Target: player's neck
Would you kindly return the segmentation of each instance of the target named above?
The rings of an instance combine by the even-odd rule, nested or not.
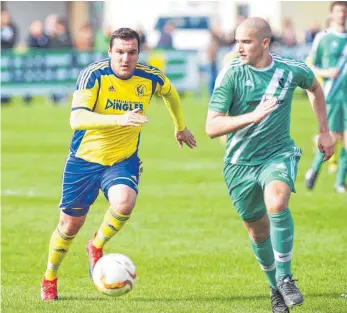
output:
[[[252,66],[259,69],[261,69],[266,68],[270,66],[272,62],[272,56],[268,53],[262,57],[257,63]]]
[[[345,25],[340,25],[336,24],[335,25],[334,24],[332,28],[335,32],[342,33],[346,33],[346,29]]]

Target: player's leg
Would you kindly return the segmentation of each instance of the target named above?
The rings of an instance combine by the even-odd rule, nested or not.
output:
[[[138,191],[139,174],[142,170],[140,161],[136,155],[110,167],[104,174],[101,183],[101,188],[109,202],[110,206],[105,215],[102,223],[93,240],[87,241],[87,252],[89,257],[90,269],[90,275],[92,270],[92,269],[102,255],[102,249],[107,242],[121,230],[130,217],[130,215],[135,205]]]
[[[270,295],[272,311],[274,313],[278,313],[289,312],[288,308],[284,301],[284,300],[277,287],[276,274],[276,267],[273,249],[270,236],[270,226],[269,219],[266,213],[260,220],[252,222],[244,222],[246,228],[248,232],[250,239],[252,248],[255,256],[261,268],[264,272],[266,276],[270,286]]]
[[[347,191],[346,188],[347,165],[347,101],[341,103],[342,122],[343,134],[343,141],[342,139],[343,146],[340,154],[338,166],[336,179],[335,186],[335,190],[340,193],[344,193]]]
[[[249,235],[250,241],[255,257],[266,277],[270,286],[270,291],[272,310],[274,313],[285,312],[289,312],[282,297],[277,290],[276,269],[274,255],[269,232],[269,222],[263,198],[263,191],[256,181],[257,172],[259,167],[242,166],[229,164],[224,167],[224,176],[229,192],[230,196],[239,215],[243,221]]]
[[[42,300],[49,301],[57,299],[57,272],[74,239],[84,222],[90,206],[95,200],[98,194],[100,175],[104,166],[90,163],[74,157],[68,157],[63,174],[62,189],[62,198],[59,206],[61,210],[59,222],[50,239],[47,267],[41,285],[41,296]]]
[[[346,188],[347,165],[347,131],[345,131],[343,135],[343,146],[342,146],[339,158],[338,167],[336,175],[335,188],[336,192],[340,193],[344,193],[347,191]]]
[[[335,103],[331,104],[327,104],[326,109],[327,107],[327,116],[329,129],[332,133],[333,139],[335,140],[337,136],[333,136],[333,133],[339,133],[343,131],[342,126],[342,116],[341,107],[340,103]],[[319,151],[319,149],[316,149],[313,161],[310,168],[308,170],[305,175],[305,184],[308,189],[311,190],[314,188],[316,181],[322,165],[323,164],[324,154]]]
[[[301,155],[301,151],[294,146],[291,151],[286,151],[273,158],[263,165],[263,169],[259,178],[260,182],[264,189],[264,200],[270,221],[270,235],[275,256],[277,285],[287,305],[287,306],[300,305],[303,303],[303,297],[292,279],[291,265],[294,233],[294,225],[292,216],[288,206],[291,191],[295,191],[294,184],[297,172],[297,165]]]

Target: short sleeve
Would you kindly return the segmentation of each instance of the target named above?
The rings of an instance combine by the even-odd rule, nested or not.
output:
[[[221,113],[225,113],[229,112],[232,105],[233,93],[234,95],[233,87],[233,83],[230,70],[230,68],[228,72],[227,69],[221,71],[218,76],[216,80],[215,85],[210,101],[208,105],[208,109],[214,111]]]
[[[314,81],[314,77],[315,77],[313,72],[304,62],[300,62],[300,65],[296,67],[296,81],[297,85],[303,89],[308,89],[312,87]]]

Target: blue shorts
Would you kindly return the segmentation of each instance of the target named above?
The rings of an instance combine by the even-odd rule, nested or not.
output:
[[[71,155],[67,159],[63,173],[62,182],[62,197],[59,206],[65,213],[71,216],[82,216],[86,215],[90,207],[95,201],[99,193],[100,188],[108,200],[108,190],[114,185],[122,184],[128,186],[138,193],[139,176],[142,171],[141,161],[135,152],[131,157],[111,166],[106,166],[99,164],[89,162]]]

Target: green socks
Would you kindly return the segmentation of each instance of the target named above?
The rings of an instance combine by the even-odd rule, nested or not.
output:
[[[336,185],[338,186],[345,185],[345,183],[347,172],[347,150],[342,147],[339,159],[338,167],[336,175]]]
[[[273,289],[277,289],[276,280],[276,268],[273,249],[271,244],[271,240],[270,237],[264,241],[260,243],[256,243],[251,240],[251,245],[255,256],[260,266],[264,272],[270,285]]]
[[[284,279],[282,278],[287,275],[291,275],[291,264],[293,243],[294,229],[294,225],[290,210],[287,208],[281,212],[272,214],[268,214],[269,216],[271,226],[270,229],[270,234],[272,245],[274,252],[276,267],[276,280]]]
[[[321,153],[318,149],[316,149],[312,165],[311,166],[312,170],[316,173],[319,173],[321,167],[323,163],[324,155],[325,154]]]

